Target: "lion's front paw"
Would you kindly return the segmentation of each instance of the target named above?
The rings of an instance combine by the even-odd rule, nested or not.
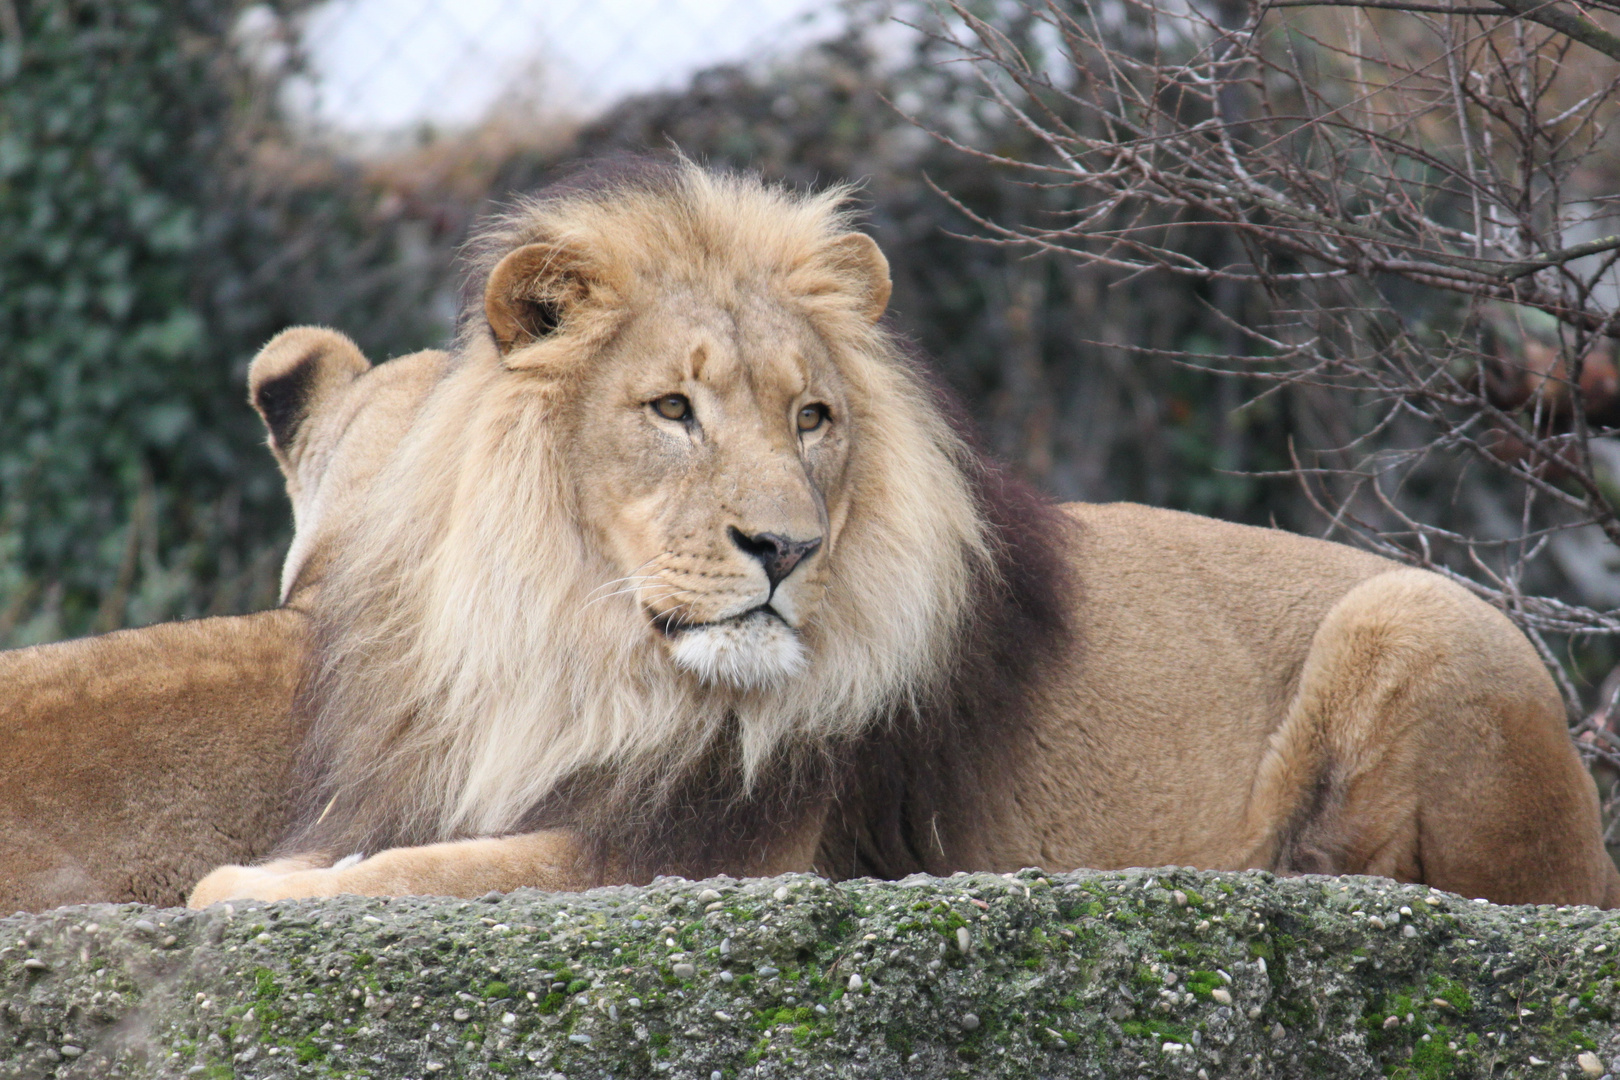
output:
[[[272,877],[261,868],[227,865],[214,870],[197,883],[188,898],[187,905],[193,909],[201,909],[226,900],[253,897],[252,889],[255,882]]]
[[[200,909],[225,900],[250,899],[266,901],[334,895],[336,891],[333,871],[311,867],[308,861],[294,858],[251,867],[229,865],[218,868],[207,875],[195,886],[187,902],[190,908]]]

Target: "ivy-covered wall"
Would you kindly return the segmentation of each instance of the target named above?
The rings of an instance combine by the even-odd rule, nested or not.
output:
[[[203,210],[210,200],[211,167],[222,158],[232,104],[216,49],[233,4],[24,2],[18,6],[20,32],[0,47],[0,424],[0,572],[9,576],[8,609],[33,607],[33,590],[49,590],[48,618],[73,631],[122,625],[125,604],[164,606],[159,577],[141,574],[142,596],[131,596],[141,561],[217,561],[231,523],[220,519],[227,500],[238,516],[263,517],[273,503],[274,481],[252,454],[255,435],[241,415],[229,360],[211,343],[197,294],[207,286],[197,273],[215,241]],[[0,612],[14,622],[22,611]]]
[[[0,647],[196,614],[252,609],[272,603],[288,511],[258,423],[245,404],[245,368],[257,346],[287,322],[340,314],[320,299],[342,280],[343,308],[368,329],[381,321],[368,304],[391,286],[407,311],[421,296],[403,285],[394,254],[369,231],[367,185],[332,165],[315,177],[278,170],[274,85],[254,77],[231,42],[241,0],[7,0],[0,21]],[[379,344],[408,346],[431,333],[408,319],[394,321]]]

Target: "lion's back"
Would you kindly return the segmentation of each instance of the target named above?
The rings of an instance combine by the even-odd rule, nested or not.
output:
[[[1061,508],[1076,527],[1071,548],[1075,568],[1086,591],[1125,592],[1115,599],[1130,607],[1145,603],[1233,623],[1266,638],[1265,630],[1311,611],[1313,624],[1339,596],[1360,582],[1400,564],[1339,543],[1177,511],[1129,503],[1069,503]],[[1101,614],[1090,611],[1087,622]]]

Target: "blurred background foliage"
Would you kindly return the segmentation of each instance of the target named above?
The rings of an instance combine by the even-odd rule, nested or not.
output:
[[[1307,527],[1288,483],[1242,477],[1231,470],[1281,468],[1288,434],[1309,421],[1279,399],[1237,414],[1241,386],[1109,344],[1214,352],[1229,345],[1198,286],[1163,281],[1115,282],[1081,266],[962,239],[969,223],[928,186],[933,182],[997,221],[1045,218],[1058,199],[936,141],[904,117],[1009,155],[1037,156],[1040,147],[983,103],[968,73],[940,65],[937,47],[918,37],[900,54],[872,43],[889,10],[857,8],[845,35],[764,68],[720,68],[699,74],[684,91],[632,98],[583,127],[548,118],[539,129],[509,106],[472,131],[421,134],[413,145],[361,158],[296,128],[278,107],[277,82],[298,72],[296,60],[269,71],[251,65],[231,36],[246,6],[234,0],[3,0],[0,4],[0,569],[0,645],[16,646],[173,618],[249,610],[272,604],[290,517],[257,421],[245,403],[244,371],[258,345],[286,324],[323,323],[344,329],[376,359],[446,341],[460,288],[455,254],[477,217],[579,156],[677,146],[695,158],[805,185],[856,179],[896,276],[894,319],[938,364],[981,425],[989,448],[1059,498],[1135,499],[1243,520]],[[285,0],[252,8],[290,25],[304,5]]]
[[[1290,447],[1341,445],[1356,429],[1343,403],[1293,390],[1250,400],[1264,387],[1174,359],[1244,352],[1247,342],[1232,329],[1265,301],[1236,287],[1121,273],[965,237],[978,231],[935,187],[990,221],[1052,225],[1072,197],[965,154],[927,132],[1019,160],[1041,160],[1042,144],[986,102],[973,73],[927,35],[893,36],[890,4],[857,3],[842,36],[768,63],[705,70],[680,91],[634,97],[582,124],[508,101],[471,129],[420,132],[407,144],[361,155],[287,116],[281,86],[301,73],[296,49],[269,66],[242,47],[240,0],[0,0],[0,645],[21,645],[131,625],[270,606],[291,524],[279,480],[245,396],[245,368],[258,346],[286,324],[321,323],[344,329],[375,359],[446,342],[460,291],[457,251],[477,218],[582,156],[677,146],[693,158],[807,186],[854,179],[896,276],[892,316],[957,390],[995,454],[1056,498],[1139,501],[1311,533],[1323,524],[1290,478],[1252,475],[1288,468]],[[1038,57],[1041,45],[1018,4],[986,4],[987,14]],[[296,28],[304,2],[251,5],[256,24]],[[1176,241],[1216,262],[1229,236],[1189,226]],[[1435,515],[1457,513],[1455,476],[1435,480]]]
[[[240,611],[272,604],[289,515],[256,419],[244,403],[245,366],[260,343],[289,321],[342,322],[371,348],[384,351],[440,337],[440,325],[420,307],[422,287],[397,252],[400,237],[371,229],[364,177],[334,159],[288,162],[271,94],[251,77],[226,43],[241,5],[215,0],[8,2],[0,6],[0,453],[0,644],[17,645],[185,616]]]

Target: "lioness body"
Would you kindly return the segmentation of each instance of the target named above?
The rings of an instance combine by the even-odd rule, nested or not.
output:
[[[296,823],[270,865],[222,868],[197,886],[194,906],[225,898],[583,887],[652,877],[815,869],[833,875],[1164,864],[1386,874],[1505,901],[1620,903],[1620,878],[1600,844],[1595,791],[1568,741],[1558,696],[1525,638],[1460,586],[1337,545],[1135,506],[1046,506],[973,453],[941,410],[941,400],[878,320],[890,291],[885,260],[829,195],[802,197],[679,162],[556,189],[497,225],[484,240],[482,303],[464,313],[457,354],[329,545],[323,587],[311,606],[317,640],[296,707],[311,729],[300,755]]]
[[[298,740],[289,709],[308,642],[307,619],[298,611],[284,609],[244,616],[213,618],[118,632],[95,638],[0,652],[0,785],[0,907],[36,911],[68,903],[133,901],[168,906],[181,902],[197,879],[219,862],[250,860],[265,854],[287,825],[285,782]]]
[[[441,373],[444,353],[425,351],[372,368],[347,339],[330,331],[303,329],[280,336],[261,353],[254,397],[272,425],[272,445],[285,472],[297,526],[283,577],[285,607],[254,614],[171,623],[0,653],[0,841],[0,910],[38,910],[69,903],[134,901],[166,906],[182,903],[199,877],[219,863],[249,861],[266,855],[291,823],[288,773],[305,730],[290,708],[312,642],[305,608],[318,586],[328,536],[411,421],[409,416]],[[281,376],[277,397],[269,375]]]

